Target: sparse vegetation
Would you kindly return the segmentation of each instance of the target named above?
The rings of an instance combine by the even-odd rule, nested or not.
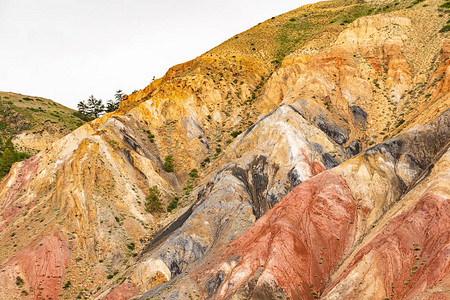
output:
[[[151,143],[154,143],[155,136],[148,130],[146,131],[148,135],[148,137]]]

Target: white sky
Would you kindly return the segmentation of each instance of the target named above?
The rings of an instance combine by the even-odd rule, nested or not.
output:
[[[158,0],[0,0],[0,91],[7,91],[48,98],[75,109],[78,102],[88,98],[90,94],[105,101],[112,98],[116,90],[121,89],[127,94],[143,88],[150,83],[153,76],[160,77],[173,65],[193,59],[229,38],[267,19],[315,1],[311,0]]]

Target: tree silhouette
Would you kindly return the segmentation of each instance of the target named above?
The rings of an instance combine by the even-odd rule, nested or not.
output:
[[[124,94],[123,94],[122,90],[117,90],[113,100],[108,100],[107,104],[106,105],[106,112],[110,112],[114,111],[118,109],[121,102],[122,102]]]
[[[77,106],[78,107],[78,111],[83,114],[95,118],[99,117],[105,110],[105,107],[101,99],[96,99],[92,94],[88,99],[87,101],[80,101]]]
[[[86,115],[88,115],[88,111],[87,106],[85,101],[80,101],[77,106],[78,107],[78,111],[83,114]]]
[[[92,117],[96,118],[99,117],[100,114],[105,111],[105,108],[103,104],[101,99],[97,99],[92,95],[88,98],[87,103],[88,112]]]

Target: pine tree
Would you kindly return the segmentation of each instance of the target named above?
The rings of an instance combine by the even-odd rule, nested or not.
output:
[[[96,99],[92,94],[88,99],[86,105],[87,105],[87,109],[88,115],[89,115],[95,118],[99,117],[105,110],[104,104],[103,104],[101,99]]]
[[[83,114],[86,115],[88,115],[88,111],[86,110],[88,110],[87,105],[85,101],[80,101],[77,106],[78,107],[78,111]]]
[[[108,100],[106,107],[106,112],[112,112],[118,109],[121,102],[122,102],[124,94],[123,94],[122,90],[117,90],[113,100]]]
[[[145,207],[146,211],[151,213],[163,211],[162,203],[161,198],[160,200],[161,194],[159,191],[157,186],[156,185],[152,187],[151,186],[149,195],[146,198]]]
[[[123,98],[124,95],[122,90],[117,90],[115,96],[115,100],[117,104],[117,106],[122,102]]]
[[[108,100],[106,104],[106,110],[105,110],[107,113],[115,111],[118,107],[118,106],[114,100]]]

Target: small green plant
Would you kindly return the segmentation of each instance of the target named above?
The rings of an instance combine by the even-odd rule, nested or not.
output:
[[[239,131],[235,131],[231,132],[231,136],[234,138],[235,138],[240,134],[243,132],[240,130]]]
[[[162,211],[162,202],[160,198],[161,196],[157,186],[156,185],[152,187],[151,186],[149,195],[146,197],[145,208],[146,211],[151,213],[155,212],[159,212]]]
[[[172,155],[167,155],[164,160],[164,164],[163,167],[166,172],[173,172],[174,170],[174,160]]]
[[[23,286],[24,284],[24,280],[19,276],[17,276],[16,279],[16,285],[19,286]]]
[[[178,203],[179,197],[174,197],[167,207],[167,211],[170,212],[171,212],[177,207]]]
[[[135,244],[131,242],[132,243],[127,244],[127,248],[132,251],[136,250],[135,249]]]
[[[445,25],[441,28],[439,32],[441,32],[441,33],[450,31],[450,24],[447,24]]]
[[[200,163],[202,164],[200,164],[203,169],[206,165],[206,164],[210,162],[210,158],[208,157],[207,157]]]
[[[198,170],[196,169],[192,169],[189,174],[189,177],[193,179],[198,178]]]
[[[154,143],[155,136],[148,130],[147,131],[148,137],[151,143]]]
[[[68,289],[71,285],[71,281],[68,281],[64,284],[63,289]]]
[[[448,1],[440,5],[441,8],[450,8],[450,1]]]
[[[107,275],[107,279],[111,279],[119,273],[119,272],[120,271],[116,270],[112,273],[114,274],[111,274]]]
[[[22,296],[28,296],[29,294],[26,290],[22,290],[21,293]]]
[[[418,4],[424,1],[426,0],[416,0],[411,4],[414,5]]]

